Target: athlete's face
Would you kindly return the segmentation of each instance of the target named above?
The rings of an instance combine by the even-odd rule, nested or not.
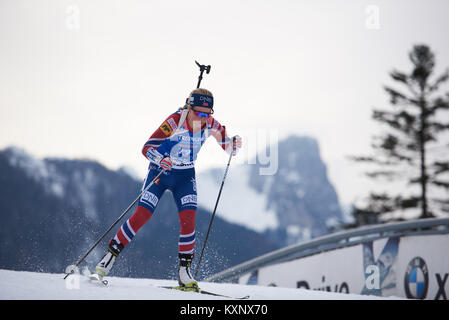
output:
[[[197,121],[201,121],[202,124],[206,123],[207,119],[208,118],[204,115],[206,114],[210,115],[211,113],[211,109],[206,107],[195,107],[190,109],[193,116],[193,120]]]

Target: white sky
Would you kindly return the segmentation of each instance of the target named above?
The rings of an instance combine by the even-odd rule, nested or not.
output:
[[[246,138],[258,130],[277,133],[281,138],[291,134],[307,134],[318,139],[322,155],[342,203],[347,204],[368,191],[371,185],[362,175],[358,167],[346,159],[347,155],[362,154],[370,151],[371,137],[381,129],[371,119],[372,107],[388,107],[388,98],[381,86],[392,83],[387,73],[394,68],[408,72],[411,67],[406,56],[414,44],[427,43],[436,54],[438,75],[449,63],[448,20],[449,1],[390,1],[351,1],[347,0],[309,1],[266,0],[262,1],[148,1],[95,1],[64,1],[0,0],[0,148],[16,145],[39,157],[49,156],[95,159],[112,169],[127,165],[143,176],[146,172],[147,162],[140,153],[141,146],[165,118],[183,104],[188,94],[196,85],[198,73],[194,60],[212,65],[212,72],[204,77],[202,86],[211,90],[215,97],[215,117],[228,128],[231,135],[241,133]],[[197,170],[224,166],[227,156],[211,141],[206,144],[199,157]],[[256,149],[253,145],[243,151],[238,162],[243,163]]]

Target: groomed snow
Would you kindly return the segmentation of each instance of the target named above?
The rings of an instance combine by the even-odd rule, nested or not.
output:
[[[225,298],[165,289],[156,287],[163,285],[177,285],[175,280],[162,280],[110,277],[108,286],[93,284],[85,276],[70,276],[64,281],[64,274],[54,274],[18,271],[0,270],[0,300],[117,300],[198,300],[221,299]],[[387,299],[382,297],[327,292],[299,289],[230,284],[222,284],[201,282],[200,286],[205,290],[235,297],[250,295],[250,299],[259,300],[358,300]]]

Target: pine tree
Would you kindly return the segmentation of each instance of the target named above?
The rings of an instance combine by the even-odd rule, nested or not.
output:
[[[449,213],[449,144],[442,145],[440,139],[449,128],[449,118],[446,113],[449,109],[449,92],[443,94],[439,93],[442,84],[449,80],[449,69],[434,79],[435,56],[427,45],[415,45],[409,54],[409,59],[413,67],[409,74],[395,70],[390,73],[391,79],[401,86],[401,90],[386,86],[384,88],[390,98],[391,106],[388,110],[374,109],[372,116],[373,120],[385,125],[388,130],[380,136],[375,137],[372,145],[374,152],[373,156],[351,157],[356,161],[374,164],[376,169],[366,173],[368,177],[375,179],[384,179],[395,182],[401,179],[406,182],[406,187],[402,191],[407,191],[393,196],[387,192],[371,192],[364,207],[356,207],[354,214],[356,218],[368,214],[377,216],[399,210],[404,211],[411,208],[419,208],[420,214],[419,218],[429,218],[441,213]],[[443,191],[443,197],[436,197],[428,191],[434,187]],[[416,193],[410,193],[412,185],[418,185],[420,191]]]

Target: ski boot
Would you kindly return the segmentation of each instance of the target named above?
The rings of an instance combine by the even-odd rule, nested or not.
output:
[[[97,280],[101,282],[106,285],[107,281],[103,279],[110,271],[119,253],[123,250],[124,246],[122,244],[118,244],[114,239],[111,239],[109,243],[108,250],[101,260],[97,265],[94,272],[90,276],[90,280]]]
[[[198,292],[199,290],[198,284],[196,280],[192,277],[190,268],[194,255],[192,254],[183,254],[179,253],[179,258],[178,277],[179,289],[185,291],[193,291]]]

